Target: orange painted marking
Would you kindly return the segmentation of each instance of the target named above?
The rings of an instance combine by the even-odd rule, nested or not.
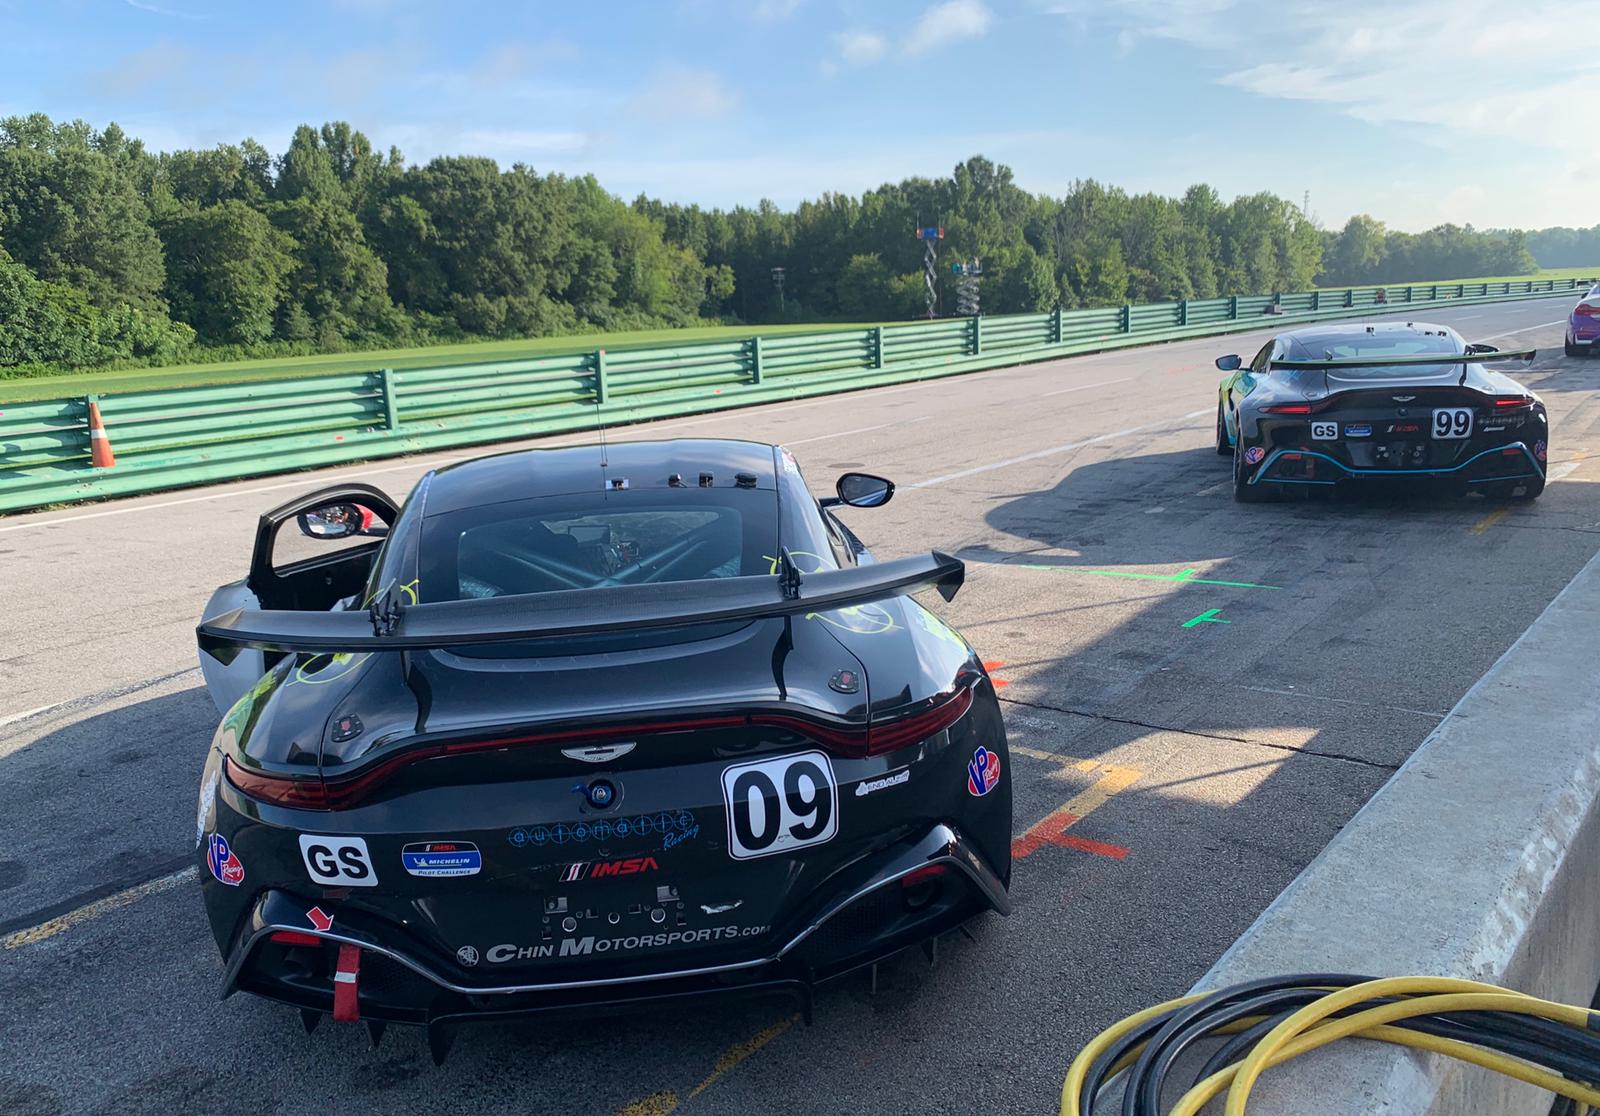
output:
[[[1002,661],[994,660],[983,661],[983,669],[991,674],[991,682],[996,689],[1002,688],[1010,684],[1009,680],[1004,679],[993,676],[993,672],[1006,664]]]
[[[1100,771],[1100,777],[1091,785],[1035,824],[1014,840],[1012,847],[1013,861],[1023,859],[1047,844],[1124,860],[1130,851],[1124,847],[1068,835],[1065,831],[1117,793],[1140,779],[1140,771],[1090,760],[1081,760],[1014,746],[1012,752],[1061,764],[1063,773],[1069,768],[1081,771]]]
[[[983,661],[983,668],[987,671],[993,671],[1005,665],[1004,661],[993,660]]]

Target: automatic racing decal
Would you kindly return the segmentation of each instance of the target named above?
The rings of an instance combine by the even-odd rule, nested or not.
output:
[[[856,785],[855,797],[862,797],[887,788],[903,784],[909,781],[910,771],[908,767],[896,772],[876,779],[864,780]]]
[[[219,834],[213,834],[210,838],[207,850],[207,865],[211,873],[219,882],[231,886],[239,886],[244,878],[245,871],[241,861],[231,848],[226,838]]]
[[[1001,761],[998,754],[980,745],[975,751],[967,769],[968,775],[967,787],[971,795],[981,797],[990,792],[998,783],[1001,773]]]
[[[569,823],[563,822],[518,827],[507,834],[507,841],[515,847],[559,845],[651,836],[661,834],[666,848],[697,836],[699,828],[692,813],[685,810],[630,817]]]
[[[564,938],[558,943],[554,942],[525,946],[509,943],[493,946],[484,952],[483,959],[490,964],[501,964],[516,960],[575,957],[606,953],[656,949],[678,945],[701,944],[725,939],[757,937],[767,933],[768,926],[726,926],[607,938],[590,935]]]
[[[793,851],[828,842],[838,830],[836,783],[828,756],[819,750],[733,765],[723,770],[721,778],[728,823],[728,852],[735,859],[751,859]]]
[[[453,842],[437,841],[407,844],[402,848],[401,857],[406,872],[412,876],[434,878],[471,876],[479,873],[482,865],[481,855],[476,845],[469,842]]]

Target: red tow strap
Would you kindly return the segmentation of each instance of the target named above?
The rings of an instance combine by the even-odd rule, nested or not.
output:
[[[333,1019],[337,1022],[355,1022],[360,1020],[358,997],[358,981],[360,965],[360,948],[354,945],[340,944],[334,980],[334,996]]]

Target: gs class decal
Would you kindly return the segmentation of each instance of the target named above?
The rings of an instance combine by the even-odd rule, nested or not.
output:
[[[368,887],[378,885],[378,880],[364,839],[359,837],[335,837],[300,834],[299,842],[305,867],[313,882],[333,887]]]
[[[971,795],[981,797],[987,795],[998,783],[1001,773],[1001,761],[998,754],[980,745],[975,751],[968,765],[968,777],[967,788]]]
[[[744,860],[791,852],[830,841],[837,833],[837,786],[829,758],[819,750],[729,766],[722,773],[722,785],[728,820],[728,851],[734,859]]]

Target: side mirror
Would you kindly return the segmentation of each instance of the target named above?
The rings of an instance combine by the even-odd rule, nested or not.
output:
[[[1236,354],[1230,354],[1216,359],[1214,363],[1219,370],[1226,372],[1230,372],[1235,371],[1241,367],[1242,361],[1240,356]]]
[[[886,479],[868,474],[851,472],[841,475],[836,484],[836,491],[840,502],[854,507],[877,507],[887,503],[894,493],[894,484]]]
[[[379,536],[387,533],[387,528],[373,528],[374,513],[362,505],[351,503],[336,503],[313,509],[297,516],[298,527],[305,536],[321,540],[331,540],[366,534]]]

